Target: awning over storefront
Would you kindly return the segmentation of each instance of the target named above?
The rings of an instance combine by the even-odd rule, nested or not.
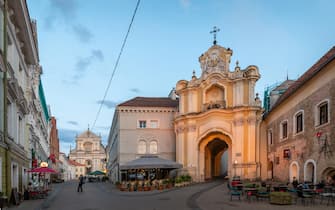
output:
[[[121,165],[120,166],[120,170],[137,169],[147,169],[158,168],[171,169],[182,168],[182,164],[177,163],[173,161],[161,158],[160,158],[157,156],[143,156],[139,158]]]

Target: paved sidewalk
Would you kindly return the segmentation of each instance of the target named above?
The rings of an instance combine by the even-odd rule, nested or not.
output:
[[[43,199],[25,200],[18,205],[12,205],[9,207],[3,209],[16,210],[40,210],[45,208],[42,208],[52,201],[57,194],[60,190],[63,184],[67,184],[65,183],[61,183],[59,184],[52,184],[52,189],[47,197]]]
[[[307,203],[307,205],[303,205],[299,199],[297,204],[287,205],[278,205],[270,204],[268,200],[264,200],[258,201],[256,199],[252,199],[249,203],[245,196],[242,196],[240,201],[236,197],[230,202],[230,197],[226,183],[225,182],[203,193],[197,198],[196,202],[198,206],[198,209],[205,210],[265,210],[282,210],[286,209],[293,210],[302,210],[311,209],[320,210],[318,209],[327,210],[335,210],[335,204],[331,203],[328,207],[324,201],[321,205],[319,199],[316,199],[314,204]]]

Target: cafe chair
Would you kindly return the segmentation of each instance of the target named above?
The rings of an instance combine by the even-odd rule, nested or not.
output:
[[[236,187],[232,187],[229,183],[227,183],[228,191],[229,189],[230,199],[232,202],[233,198],[234,197],[238,197],[239,201],[240,200],[242,192],[241,194],[241,190],[240,192]]]

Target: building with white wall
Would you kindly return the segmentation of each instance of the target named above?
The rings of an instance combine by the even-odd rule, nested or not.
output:
[[[142,156],[147,155],[154,155],[167,160],[175,161],[175,137],[173,123],[173,119],[177,109],[178,101],[172,93],[171,97],[160,98],[148,97],[137,97],[119,104],[116,108],[113,119],[111,129],[109,134],[107,150],[108,156],[107,170],[112,181],[119,181],[121,178],[120,166],[121,166]]]

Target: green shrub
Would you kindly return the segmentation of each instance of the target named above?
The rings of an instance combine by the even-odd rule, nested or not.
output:
[[[275,204],[292,204],[292,197],[290,193],[286,192],[271,192],[270,195],[270,203]]]

